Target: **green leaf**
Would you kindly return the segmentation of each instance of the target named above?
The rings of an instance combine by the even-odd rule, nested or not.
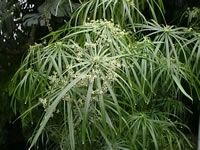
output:
[[[193,101],[192,97],[189,95],[187,93],[182,86],[179,79],[174,75],[172,75],[172,77],[178,87],[184,95],[188,98]]]

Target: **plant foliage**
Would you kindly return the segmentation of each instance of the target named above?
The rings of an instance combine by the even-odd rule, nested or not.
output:
[[[199,64],[199,38],[198,33],[191,35],[192,31],[185,28],[157,24],[155,13],[155,8],[159,6],[161,11],[163,8],[162,1],[136,1],[114,0],[109,1],[93,0],[80,2],[80,6],[72,16],[71,28],[67,24],[66,28],[53,32],[47,36],[52,38],[48,44],[43,43],[31,46],[19,69],[14,76],[11,83],[12,105],[15,112],[19,110],[25,126],[29,126],[31,120],[36,127],[30,139],[31,144],[30,149],[37,145],[46,149],[83,149],[88,150],[96,149],[123,150],[168,149],[172,150],[177,149],[182,150],[186,148],[192,150],[192,146],[186,134],[189,130],[183,121],[190,110],[182,103],[183,98],[190,100],[200,96],[198,95],[199,87],[199,70],[197,69]],[[148,6],[155,21],[147,22],[141,11]],[[131,28],[124,29],[126,23],[138,30],[135,34]],[[21,107],[17,106],[19,102],[26,103]],[[87,22],[88,17],[93,20]],[[75,26],[72,25],[75,18]]]

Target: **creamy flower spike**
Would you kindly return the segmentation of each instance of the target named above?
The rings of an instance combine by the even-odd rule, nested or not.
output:
[[[125,35],[127,34],[125,30],[121,30],[119,26],[120,25],[116,25],[111,21],[113,20],[109,21],[100,19],[101,20],[91,20],[91,21],[84,24],[84,26],[87,26],[92,27],[94,33],[95,32],[98,36],[99,34],[102,38],[109,39],[109,37],[105,36],[107,35],[102,32],[102,28],[103,26],[103,29],[108,30],[109,30],[109,31],[112,37],[113,36],[120,36],[120,37]]]

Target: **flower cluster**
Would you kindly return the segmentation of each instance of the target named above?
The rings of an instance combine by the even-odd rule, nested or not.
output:
[[[47,111],[49,104],[49,103],[46,98],[39,98],[39,102],[41,103],[43,107],[45,112]],[[59,109],[56,109],[54,112],[58,114],[60,111]],[[55,116],[53,115],[52,113],[51,117]]]
[[[49,87],[50,89],[53,85],[55,87],[56,86],[57,87],[58,86],[62,88],[63,87],[68,83],[67,77],[65,76],[63,76],[63,78],[58,77],[57,72],[54,71],[52,75],[48,77],[50,78],[48,78],[49,80],[50,86]]]
[[[64,95],[63,100],[67,102],[69,102],[73,101],[73,99],[68,93]]]
[[[109,62],[109,66],[111,69],[111,70],[115,71],[114,70],[122,68],[121,67],[121,62],[115,59]]]
[[[103,20],[102,19],[98,20],[92,20],[89,22],[85,23],[85,26],[91,27],[93,28],[93,32],[97,34],[95,35],[99,35],[103,38],[105,38],[109,39],[109,37],[107,35],[107,33],[109,33],[108,35],[117,36],[117,37],[121,37],[127,34],[125,30],[121,30],[119,25],[115,25],[111,19],[111,21],[105,20],[107,19]]]
[[[84,46],[86,49],[89,48],[94,48],[98,45],[96,43],[90,42],[85,42]]]
[[[42,104],[44,109],[48,108],[47,107],[47,99],[39,98],[39,102]]]

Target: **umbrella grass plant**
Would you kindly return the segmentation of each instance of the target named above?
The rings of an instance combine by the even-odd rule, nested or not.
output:
[[[110,1],[90,0],[82,3],[79,9],[75,12],[73,17],[76,21],[76,26],[63,29],[49,34],[54,38],[47,44],[37,44],[31,46],[20,67],[14,76],[10,85],[11,93],[13,95],[11,104],[15,112],[20,112],[24,128],[35,128],[30,135],[30,149],[34,147],[38,149],[89,150],[140,150],[153,149],[157,150],[192,149],[192,145],[186,134],[190,132],[185,122],[186,114],[191,112],[183,102],[183,98],[189,100],[195,100],[199,98],[199,71],[198,67],[200,54],[198,33],[191,35],[191,31],[186,28],[182,28],[167,26],[161,26],[156,21],[148,22],[146,21],[142,24],[135,24],[134,17],[143,16],[138,6],[143,7],[147,4],[151,5],[152,12],[155,1],[136,1],[114,0]],[[130,2],[137,2],[137,6],[132,7],[131,12],[138,12],[137,15],[129,12]],[[123,25],[127,20],[127,24],[136,28],[136,33],[130,28],[124,29]],[[124,10],[122,14],[115,14],[118,8]],[[85,20],[89,15],[90,21]],[[159,2],[155,3],[157,7]],[[124,16],[126,14],[129,20]],[[80,19],[83,19],[79,25]]]
[[[164,7],[163,2],[162,0],[133,0],[82,0],[80,6],[77,10],[72,17],[72,22],[74,22],[77,26],[77,24],[81,24],[87,21],[87,19],[95,20],[98,19],[104,19],[111,20],[111,19],[116,23],[117,23],[122,27],[127,27],[127,24],[132,26],[133,30],[134,28],[134,23],[137,22],[142,22],[146,21],[146,20],[145,16],[141,13],[146,9],[147,9],[154,20],[158,21],[158,15],[156,15],[156,13],[161,15],[163,20],[164,19],[163,14],[165,11]]]

